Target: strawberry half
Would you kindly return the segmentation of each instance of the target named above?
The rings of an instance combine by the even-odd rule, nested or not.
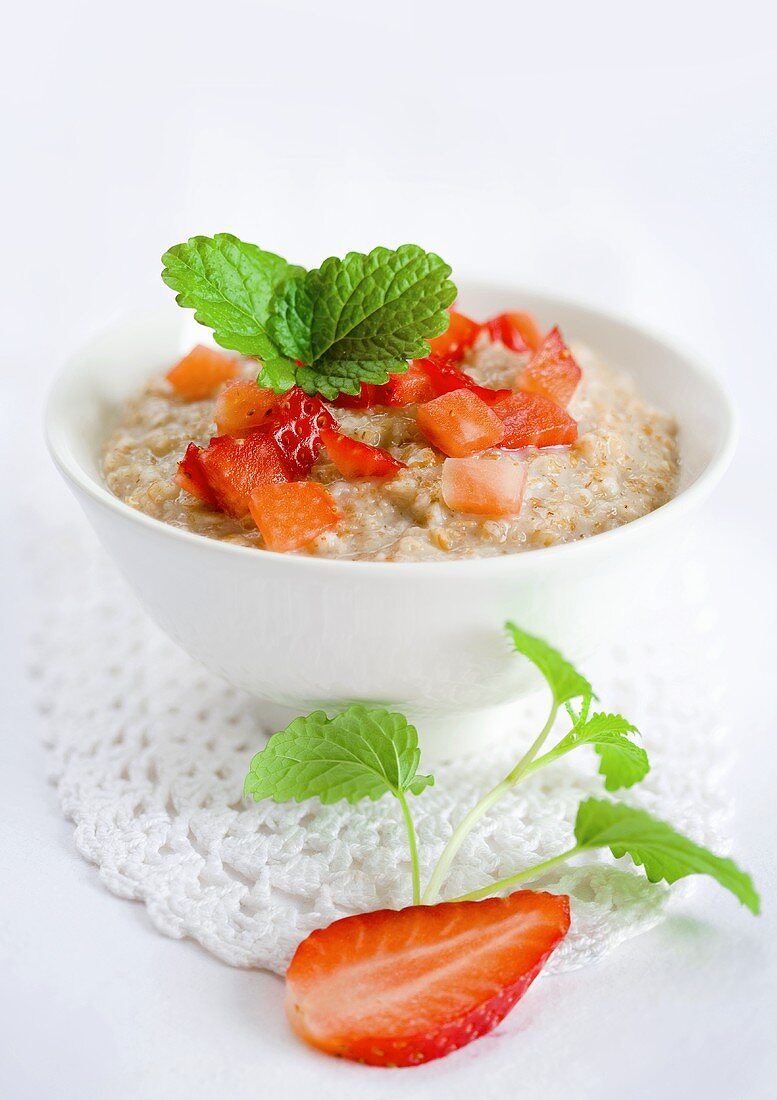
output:
[[[563,896],[521,890],[506,898],[494,898],[479,902],[453,902],[368,913],[339,920],[324,929],[312,932],[298,948],[286,973],[286,1011],[293,1030],[309,1044],[329,1054],[377,1066],[414,1066],[446,1055],[493,1029],[518,1001],[569,928],[569,899]]]

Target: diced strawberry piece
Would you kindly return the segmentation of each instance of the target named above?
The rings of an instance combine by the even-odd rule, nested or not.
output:
[[[499,416],[476,394],[466,389],[460,389],[441,396],[419,407],[417,411],[418,428],[427,439],[446,455],[457,457],[464,457],[501,443],[506,430]]]
[[[445,393],[460,389],[469,389],[491,405],[514,392],[508,389],[495,390],[478,385],[470,376],[460,369],[450,360],[434,355],[427,358],[412,361],[406,372],[390,376],[389,383],[379,387],[373,403],[396,407],[427,402]]]
[[[414,1066],[446,1055],[495,1028],[523,995],[570,926],[568,897],[522,890],[507,897],[475,902],[452,902],[373,912],[347,917],[309,935],[299,946],[286,973],[286,1012],[292,1028],[304,1041],[326,1053],[377,1066]]]
[[[213,507],[217,506],[216,499],[209,485],[200,459],[201,448],[191,441],[187,447],[184,457],[179,464],[174,479],[175,483],[204,503]]]
[[[565,342],[558,328],[554,327],[519,376],[518,385],[522,391],[540,394],[566,409],[579,383],[582,373],[569,348]]]
[[[536,351],[542,343],[543,335],[533,315],[527,312],[512,312],[507,314],[513,327],[517,330],[525,343],[531,351]]]
[[[513,392],[508,389],[500,389],[496,390],[478,385],[471,376],[461,370],[450,361],[436,356],[432,356],[425,359],[415,361],[420,365],[429,377],[438,396],[447,393],[462,389],[467,389],[475,393],[488,404],[493,404],[509,395]]]
[[[537,394],[517,393],[494,406],[494,412],[502,420],[505,433],[500,445],[504,448],[514,449],[532,446],[540,448],[574,443],[578,435],[577,423],[563,408],[548,399]]]
[[[272,431],[276,443],[288,466],[293,478],[303,478],[308,475],[318,457],[322,446],[321,431],[324,427],[337,428],[337,421],[317,397],[308,396],[298,387],[294,387],[283,398],[278,408]]]
[[[405,464],[397,460],[382,448],[366,444],[351,438],[334,429],[324,428],[321,433],[323,444],[331,460],[339,472],[347,479],[372,478],[383,478],[395,475],[400,469],[405,468]]]
[[[480,333],[481,327],[477,322],[458,312],[451,310],[449,328],[441,335],[429,341],[431,354],[445,357],[454,360],[459,360],[472,345]]]
[[[406,372],[391,375],[387,384],[381,387],[382,403],[394,407],[399,407],[411,404],[419,404],[430,400],[439,395],[441,391],[435,385],[423,365],[424,361],[412,361]]]
[[[494,389],[473,384],[467,387],[489,406],[493,406],[500,401],[511,395],[513,391],[507,388]]]
[[[265,484],[256,489],[250,499],[250,511],[268,549],[277,552],[286,552],[300,549],[323,532],[336,526],[340,515],[331,495],[323,485],[305,481],[282,484]]]
[[[179,395],[190,401],[201,400],[208,397],[224,382],[237,376],[240,370],[238,359],[202,345],[198,345],[167,372],[166,377]]]
[[[491,340],[500,342],[509,349],[521,353],[528,351],[535,351],[542,342],[542,335],[536,322],[530,313],[508,312],[496,316],[484,323],[483,327],[489,334]]]
[[[289,471],[270,432],[260,428],[242,437],[227,436],[213,437],[206,449],[200,452],[199,459],[217,506],[237,519],[248,515],[250,494],[259,486],[269,483],[280,483],[289,481]]]
[[[378,403],[380,403],[378,399],[382,387],[374,384],[362,383],[358,395],[350,395],[341,393],[332,403],[335,407],[353,409],[364,409],[369,408]]]
[[[270,389],[261,387],[251,380],[237,380],[228,384],[217,398],[214,409],[214,419],[219,435],[244,433],[261,426],[269,420],[282,399]]]
[[[468,458],[446,458],[443,465],[442,480],[442,493],[445,504],[454,511],[492,516],[514,515],[520,513],[526,482],[526,468],[507,455],[488,455]]]

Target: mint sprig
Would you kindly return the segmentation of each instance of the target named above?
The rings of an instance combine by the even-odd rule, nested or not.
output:
[[[322,711],[297,719],[270,739],[265,749],[254,756],[244,792],[258,800],[269,797],[279,801],[317,797],[326,804],[342,798],[352,802],[391,793],[399,800],[408,833],[413,881],[413,901],[435,902],[454,857],[471,829],[518,782],[577,748],[589,746],[598,754],[605,790],[612,791],[639,783],[651,769],[646,751],[633,740],[637,728],[621,715],[590,711],[593,692],[590,683],[558,651],[512,624],[506,625],[517,652],[531,660],[543,674],[550,690],[551,704],[547,720],[534,741],[507,776],[468,811],[445,846],[422,896],[416,838],[406,794],[419,794],[434,782],[432,775],[418,774],[420,756],[416,731],[399,712],[354,705],[330,720]],[[617,860],[627,854],[652,882],[674,882],[689,875],[704,874],[712,877],[756,914],[761,906],[751,878],[731,860],[713,853],[640,808],[591,797],[580,804],[575,824],[575,845],[538,864],[454,900],[477,900],[533,879],[583,852],[607,847]],[[563,705],[572,726],[543,756],[538,752],[552,732]],[[571,703],[572,699],[581,699],[578,710]]]
[[[282,394],[294,385],[333,401],[340,393],[357,394],[363,383],[384,384],[391,374],[406,371],[408,359],[428,355],[428,340],[444,332],[450,320],[446,309],[455,299],[456,289],[449,277],[452,269],[438,256],[410,243],[393,250],[379,247],[366,254],[351,252],[343,260],[331,256],[320,267],[308,272],[230,234],[217,234],[214,238],[196,237],[165,252],[163,280],[176,291],[178,304],[195,310],[195,319],[213,329],[217,343],[261,360],[258,382]]]

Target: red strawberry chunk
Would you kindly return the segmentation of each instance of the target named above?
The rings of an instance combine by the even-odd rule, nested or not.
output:
[[[298,387],[294,387],[282,400],[274,420],[273,436],[293,478],[303,478],[308,475],[318,457],[322,446],[321,431],[324,427],[337,428],[337,421],[317,397],[308,396]]]
[[[205,450],[200,451],[199,459],[209,486],[218,508],[238,519],[248,515],[250,495],[259,485],[289,481],[289,471],[269,431],[259,429],[240,437],[226,436],[214,437]]]
[[[256,488],[249,501],[251,515],[264,540],[267,549],[278,552],[299,550],[319,535],[335,526],[339,520],[339,514],[332,496],[322,484],[304,481],[281,484],[266,484]]]
[[[362,478],[383,478],[395,475],[400,469],[405,468],[405,464],[399,461],[382,448],[366,444],[351,438],[334,429],[324,428],[321,433],[323,444],[331,460],[342,476],[350,480]]]
[[[423,361],[412,361],[405,372],[398,374],[391,375],[387,384],[381,387],[382,403],[392,407],[397,407],[429,401],[441,393],[438,389],[423,366]]]
[[[172,368],[168,372],[166,377],[179,395],[189,401],[201,400],[208,397],[224,382],[235,377],[239,372],[239,363],[235,357],[199,344]]]
[[[271,417],[282,399],[271,390],[258,386],[254,380],[237,380],[228,384],[218,396],[214,409],[214,419],[219,435],[243,433],[259,427]]]
[[[497,414],[475,393],[467,389],[460,389],[445,394],[419,407],[417,411],[417,425],[422,434],[442,452],[452,457],[464,457],[499,444],[505,433],[505,427]]]
[[[523,995],[569,927],[569,899],[564,896],[522,890],[507,897],[475,902],[453,902],[368,913],[338,920],[325,929],[315,931],[298,947],[286,975],[286,1011],[292,1027],[303,1040],[326,1053],[378,1066],[414,1066],[446,1055],[493,1029]]]
[[[454,310],[450,310],[450,320],[448,328],[443,334],[429,341],[431,354],[445,357],[451,360],[460,360],[475,341],[480,333],[482,327],[470,318]]]
[[[179,464],[174,479],[175,483],[204,503],[213,507],[217,506],[216,499],[208,483],[201,461],[201,448],[191,441],[187,447],[184,457]]]
[[[579,383],[582,372],[557,327],[554,327],[518,377],[518,386],[522,391],[536,393],[553,401],[566,409]]]
[[[387,383],[380,386],[362,384],[359,396],[340,395],[333,404],[337,407],[354,408],[368,408],[378,405],[396,407],[427,402],[438,396],[459,389],[469,389],[476,393],[488,404],[492,404],[514,392],[509,389],[496,390],[478,385],[471,376],[459,369],[451,358],[433,355],[425,359],[412,361],[405,372],[391,375]]]
[[[509,449],[516,449],[531,446],[538,448],[571,444],[576,441],[578,433],[577,423],[563,408],[548,399],[537,394],[517,393],[495,405],[493,411],[503,421],[504,433],[500,446]]]
[[[352,395],[341,393],[332,403],[335,407],[353,409],[364,409],[369,408],[376,404],[380,403],[379,398],[382,387],[374,384],[362,383],[360,387],[360,391],[358,395]]]
[[[507,312],[498,315],[485,322],[483,329],[487,331],[492,341],[499,341],[507,348],[516,352],[523,353],[536,350],[542,342],[542,335],[540,330],[531,314],[519,312]]]
[[[425,359],[416,361],[420,364],[431,380],[437,394],[440,395],[462,389],[468,389],[475,393],[488,404],[492,404],[510,395],[512,391],[507,389],[496,390],[478,385],[471,377],[448,360],[432,356]]]
[[[491,516],[516,515],[521,509],[527,476],[525,467],[510,456],[490,454],[465,458],[446,458],[443,464],[442,479],[442,493],[445,504],[454,511]]]

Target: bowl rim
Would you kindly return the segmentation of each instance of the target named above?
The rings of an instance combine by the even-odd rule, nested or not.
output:
[[[693,483],[651,512],[612,529],[584,538],[534,550],[477,558],[394,562],[280,553],[222,541],[179,528],[141,512],[120,500],[101,482],[87,472],[73,456],[68,445],[67,419],[61,407],[61,397],[85,353],[94,343],[109,336],[111,331],[144,311],[140,305],[114,316],[60,366],[50,383],[45,401],[44,434],[47,448],[57,469],[70,483],[108,511],[153,533],[214,553],[250,557],[267,566],[281,563],[296,570],[357,571],[370,575],[404,575],[405,579],[420,569],[425,580],[437,575],[456,577],[550,567],[607,550],[616,542],[626,544],[670,522],[690,507],[701,503],[723,476],[732,459],[738,434],[735,410],[728,393],[709,363],[661,334],[651,330],[621,314],[539,288],[521,287],[505,282],[463,277],[458,283],[465,291],[502,295],[507,292],[518,300],[532,297],[585,313],[593,320],[623,328],[640,338],[655,342],[682,361],[685,369],[713,392],[725,417],[716,449]]]

